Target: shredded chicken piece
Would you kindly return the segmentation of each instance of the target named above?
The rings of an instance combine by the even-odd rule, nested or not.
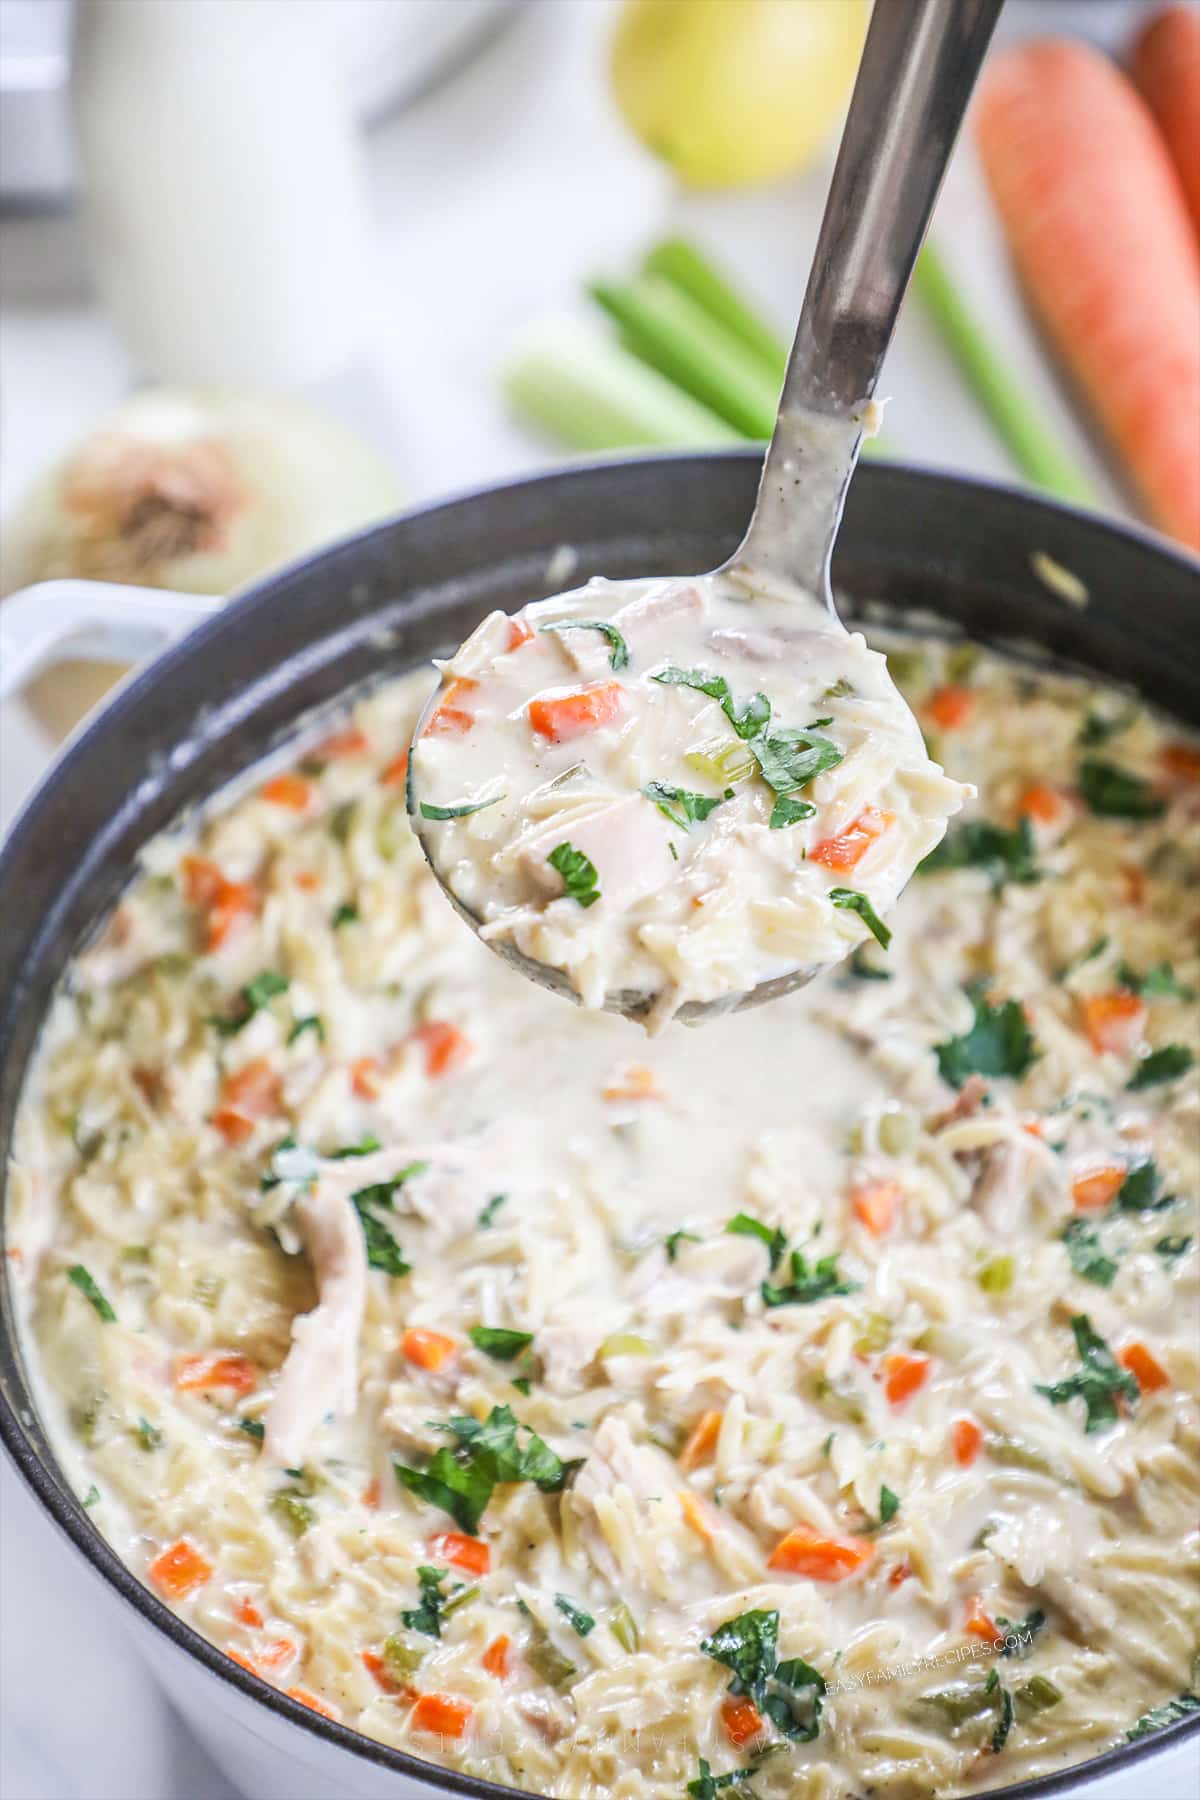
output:
[[[358,1346],[366,1302],[366,1264],[361,1226],[349,1198],[335,1185],[319,1181],[315,1189],[295,1202],[294,1218],[317,1279],[319,1298],[317,1307],[293,1321],[292,1343],[265,1421],[264,1454],[269,1463],[288,1468],[301,1465],[313,1432],[327,1413],[350,1416],[357,1406]]]
[[[601,901],[619,910],[657,889],[670,879],[673,867],[668,836],[656,808],[640,794],[632,794],[570,822],[570,843],[604,873],[601,885]],[[562,892],[562,877],[547,861],[550,852],[563,840],[564,827],[561,817],[521,839],[516,859],[534,881],[546,891]]]

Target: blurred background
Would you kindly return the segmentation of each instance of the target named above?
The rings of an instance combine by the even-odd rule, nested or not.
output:
[[[0,0],[0,593],[57,574],[227,594],[266,569],[374,517],[578,455],[749,441],[767,435],[869,9],[865,0]],[[1136,0],[1008,0],[978,103],[948,180],[880,391],[889,396],[882,438],[869,452],[1035,487],[1197,543],[1200,532],[1200,11]],[[217,1800],[229,1790],[191,1747],[123,1648],[89,1640],[85,1596],[58,1581],[41,1526],[4,1472],[1,1790],[12,1800]],[[10,817],[66,732],[120,670],[78,663],[43,675],[0,716],[0,822]],[[68,1643],[74,1703],[64,1716],[56,1679]]]

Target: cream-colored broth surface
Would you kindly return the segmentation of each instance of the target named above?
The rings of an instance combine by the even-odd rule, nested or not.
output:
[[[508,616],[492,613],[445,666],[443,685],[413,751],[414,822],[436,871],[492,944],[511,943],[528,958],[563,973],[589,1007],[624,994],[650,998],[657,1025],[687,1002],[731,1002],[763,982],[838,962],[871,933],[886,941],[883,919],[919,861],[934,847],[965,794],[928,756],[915,720],[890,679],[884,658],[799,591],[748,593],[732,576],[591,583]]]
[[[1197,1048],[1200,751],[1179,732],[1117,696],[933,644],[892,658],[935,754],[981,795],[895,908],[890,950],[868,942],[842,971],[771,1007],[658,1036],[543,993],[484,950],[437,888],[406,822],[403,756],[427,683],[414,675],[359,702],[344,729],[215,807],[193,837],[162,838],[54,1006],[22,1109],[10,1187],[9,1261],[56,1444],[98,1529],[183,1617],[261,1678],[385,1743],[564,1800],[709,1800],[740,1785],[763,1800],[908,1800],[995,1787],[1092,1756],[1190,1689],[1197,1634]]]

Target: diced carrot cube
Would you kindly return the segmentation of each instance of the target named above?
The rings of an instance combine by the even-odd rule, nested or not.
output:
[[[371,749],[370,741],[366,734],[359,729],[351,727],[327,737],[310,752],[314,760],[326,762],[363,754]]]
[[[258,1383],[258,1371],[250,1359],[239,1353],[222,1354],[202,1353],[179,1357],[175,1365],[174,1384],[178,1391],[201,1391],[224,1387],[241,1394],[252,1392]]]
[[[261,1628],[264,1622],[260,1611],[248,1597],[243,1597],[236,1610],[236,1618],[242,1623],[254,1629]]]
[[[271,804],[297,813],[307,811],[313,800],[314,791],[311,783],[303,776],[291,771],[282,773],[267,781],[261,789],[261,798]]]
[[[409,1361],[426,1370],[438,1370],[460,1347],[455,1339],[433,1330],[417,1327],[411,1327],[404,1331],[401,1343],[402,1352]]]
[[[1118,1352],[1118,1361],[1133,1375],[1141,1391],[1147,1393],[1158,1391],[1170,1385],[1170,1376],[1143,1342],[1134,1342]]]
[[[871,1234],[877,1238],[885,1236],[896,1223],[904,1191],[897,1182],[879,1181],[856,1187],[851,1192],[850,1199],[855,1215]]]
[[[968,688],[951,684],[937,689],[930,697],[926,704],[926,710],[936,726],[944,732],[963,728],[969,721],[974,711],[976,697]]]
[[[189,904],[199,907],[208,907],[216,899],[226,879],[219,867],[212,862],[194,855],[185,855],[181,861],[181,869],[183,893]]]
[[[340,1716],[336,1710],[301,1687],[292,1687],[286,1690],[287,1696],[333,1722],[339,1722]]]
[[[1084,1030],[1094,1050],[1098,1053],[1128,1054],[1132,1052],[1143,1035],[1147,1013],[1146,1005],[1138,995],[1124,988],[1082,998],[1079,1005]]]
[[[1052,826],[1060,821],[1067,809],[1067,802],[1059,790],[1045,783],[1033,783],[1024,790],[1017,802],[1017,811],[1019,815],[1030,818],[1043,825]]]
[[[1164,769],[1168,774],[1185,781],[1200,781],[1200,747],[1181,743],[1173,743],[1165,746],[1160,753],[1160,760]]]
[[[891,1404],[899,1405],[911,1398],[925,1383],[929,1376],[931,1364],[928,1357],[909,1355],[905,1353],[891,1353],[883,1359],[886,1397]]]
[[[378,1099],[382,1090],[382,1080],[385,1072],[382,1064],[377,1058],[369,1056],[358,1059],[351,1067],[351,1086],[358,1097],[369,1100]]]
[[[423,1048],[426,1076],[436,1079],[453,1072],[469,1060],[475,1050],[472,1041],[454,1025],[445,1021],[429,1021],[416,1028],[412,1035]]]
[[[607,1100],[639,1100],[663,1101],[666,1096],[658,1085],[652,1070],[643,1065],[632,1064],[627,1066],[620,1077],[602,1089],[603,1098]]]
[[[680,1468],[687,1473],[713,1456],[719,1436],[723,1415],[719,1410],[706,1410],[700,1414],[685,1443],[679,1457]]]
[[[381,784],[385,786],[402,786],[406,783],[409,757],[409,751],[407,747],[384,768],[380,776]]]
[[[699,1496],[685,1489],[680,1495],[680,1505],[685,1521],[691,1530],[707,1545],[711,1545],[715,1535],[715,1526],[709,1510]]]
[[[277,1113],[282,1108],[282,1084],[279,1076],[265,1059],[257,1059],[226,1076],[222,1086],[222,1104],[214,1114],[212,1122],[230,1142],[243,1142],[251,1133],[255,1121]]]
[[[914,1575],[914,1571],[909,1561],[905,1560],[894,1565],[887,1575],[888,1587],[897,1588]]]
[[[528,704],[528,715],[533,731],[555,742],[563,742],[598,729],[612,722],[622,709],[624,689],[617,681],[603,681],[570,693],[535,698]]]
[[[1072,1195],[1076,1211],[1093,1211],[1107,1208],[1124,1182],[1128,1171],[1124,1166],[1109,1165],[1086,1172],[1072,1182]]]
[[[727,1739],[734,1748],[739,1750],[762,1734],[764,1727],[764,1721],[753,1701],[747,1696],[729,1696],[723,1700],[720,1711],[722,1723]]]
[[[868,1540],[852,1537],[833,1537],[804,1526],[798,1526],[789,1531],[776,1546],[768,1561],[768,1568],[825,1582],[838,1582],[854,1574],[872,1558],[875,1547]]]
[[[447,1738],[459,1739],[466,1733],[474,1710],[470,1703],[437,1693],[424,1693],[417,1699],[411,1718],[411,1728]]]
[[[426,735],[451,735],[463,733],[471,729],[475,721],[475,714],[462,704],[465,697],[478,687],[478,681],[466,678],[457,678],[450,681],[444,689],[439,703],[426,726]]]
[[[1004,1634],[999,1630],[994,1621],[983,1608],[982,1599],[978,1596],[971,1596],[968,1601],[964,1628],[967,1633],[988,1642],[995,1642],[1003,1639]]]
[[[971,1418],[961,1417],[954,1421],[952,1429],[952,1441],[954,1458],[957,1464],[962,1467],[970,1466],[979,1455],[983,1441],[983,1433],[979,1425]]]
[[[509,1671],[509,1656],[510,1640],[505,1634],[494,1639],[487,1647],[482,1658],[483,1668],[496,1678],[501,1680],[505,1679]]]
[[[256,1659],[259,1667],[275,1672],[289,1664],[297,1655],[296,1645],[289,1640],[281,1638],[273,1641],[260,1651]]]
[[[293,882],[295,886],[303,891],[311,892],[317,890],[320,885],[320,877],[315,871],[304,870],[295,872]]]
[[[1144,904],[1146,893],[1146,878],[1142,869],[1135,864],[1122,864],[1119,871],[1124,889],[1125,899],[1130,906],[1139,907]]]
[[[252,1660],[234,1648],[227,1648],[225,1654],[239,1666],[248,1672],[257,1676],[259,1675],[259,1671]]]
[[[192,1544],[182,1539],[160,1553],[148,1569],[149,1579],[165,1597],[181,1601],[202,1586],[212,1577],[213,1568]]]
[[[532,628],[522,620],[515,618],[510,618],[508,624],[508,638],[505,650],[510,653],[532,639],[534,634]]]
[[[439,1561],[445,1561],[476,1575],[488,1574],[490,1566],[490,1546],[482,1540],[456,1532],[447,1531],[434,1536],[428,1543],[429,1554]]]
[[[895,814],[868,807],[841,834],[819,841],[809,854],[809,859],[839,873],[853,869],[869,849],[894,823]]]
[[[392,1676],[384,1659],[373,1651],[365,1650],[361,1654],[361,1661],[381,1689],[386,1693],[396,1695],[408,1692],[403,1683],[399,1682]]]
[[[361,1497],[363,1506],[371,1510],[377,1510],[381,1504],[382,1492],[382,1484],[380,1476],[375,1476],[370,1480]]]

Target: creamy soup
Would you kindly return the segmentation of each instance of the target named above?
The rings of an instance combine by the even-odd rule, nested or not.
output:
[[[405,818],[405,751],[429,678],[402,678],[361,701],[338,730],[222,798],[198,824],[152,843],[128,892],[55,1001],[22,1107],[11,1183],[10,1268],[55,1445],[97,1530],[182,1618],[258,1679],[390,1746],[563,1800],[704,1800],[750,1793],[762,1800],[922,1800],[997,1787],[1076,1762],[1193,1709],[1197,1639],[1197,1028],[1200,748],[1129,698],[931,642],[891,658],[936,756],[980,792],[894,908],[888,952],[867,936],[841,971],[772,1006],[658,1036],[542,992],[477,943],[432,879]],[[685,785],[665,751],[637,772]],[[671,718],[706,697],[672,691]]]
[[[804,594],[744,591],[731,576],[615,582],[601,580],[509,615],[492,613],[444,668],[442,688],[413,750],[413,819],[436,871],[491,944],[510,943],[529,959],[563,973],[589,1007],[629,994],[650,1001],[650,1023],[661,1025],[686,1002],[734,1001],[759,984],[838,961],[871,935],[886,948],[890,933],[884,919],[916,865],[937,844],[965,791],[930,760],[916,722],[888,675],[885,659]]]

